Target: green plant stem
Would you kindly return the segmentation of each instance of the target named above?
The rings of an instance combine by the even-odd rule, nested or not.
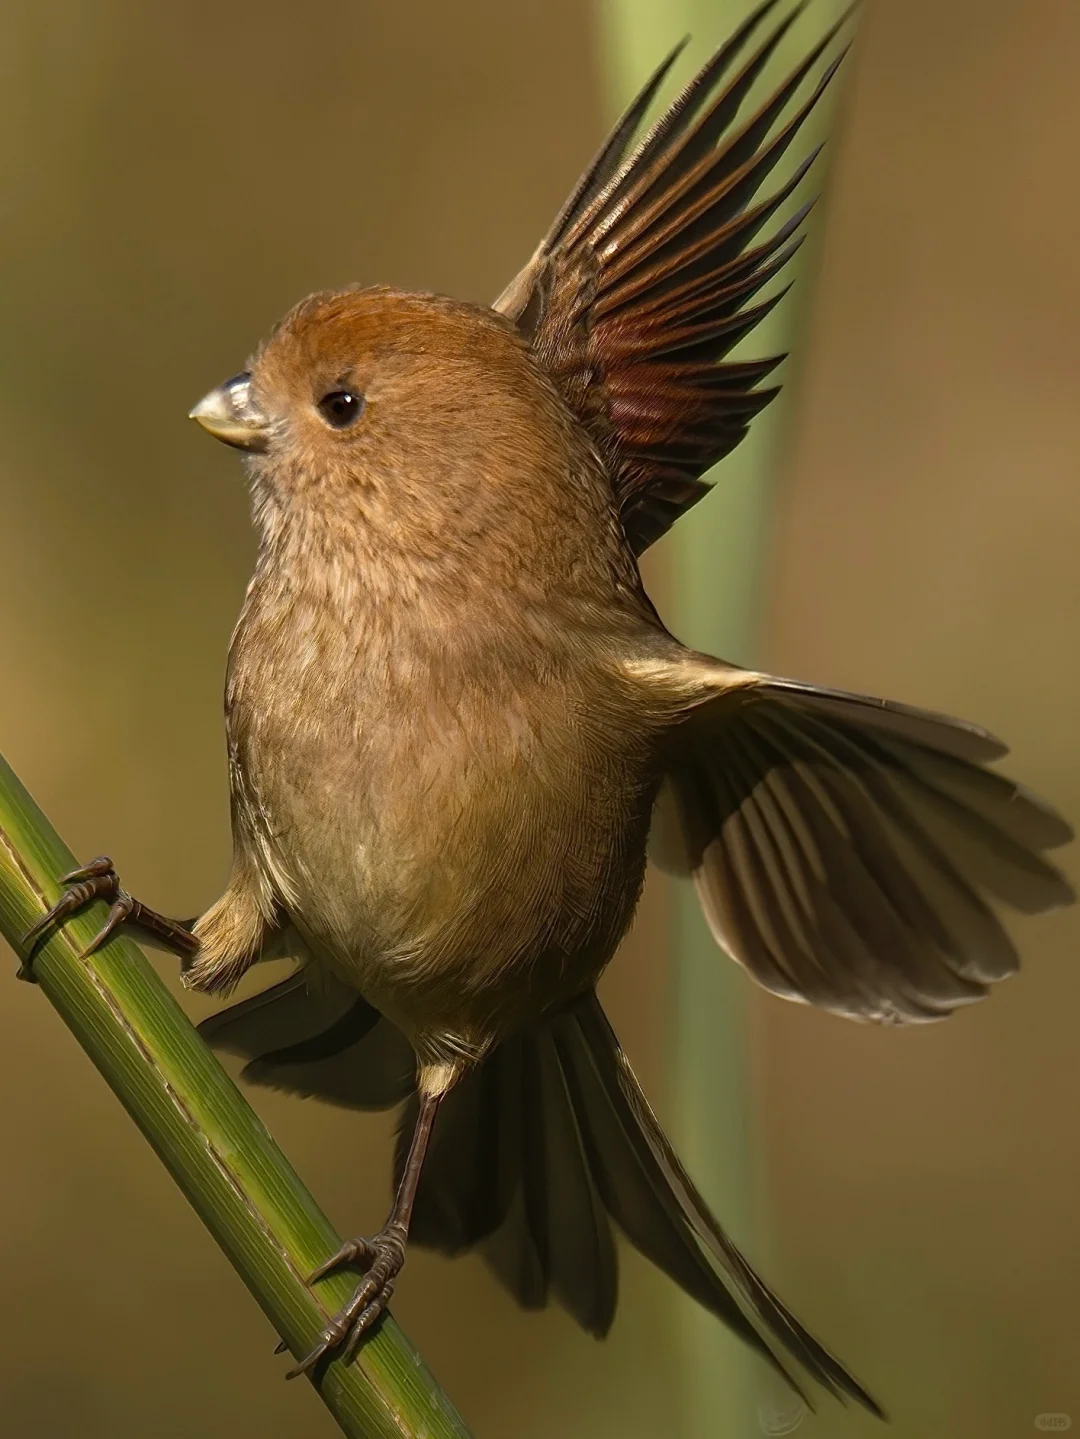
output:
[[[106,906],[97,902],[53,931],[35,955],[33,970],[43,995],[51,1002],[138,1125],[294,1355],[301,1357],[314,1345],[328,1319],[349,1296],[356,1277],[333,1275],[309,1290],[304,1277],[338,1248],[340,1240],[264,1127],[139,950],[128,938],[115,937],[88,959],[79,954],[103,922]],[[468,1439],[468,1430],[397,1324],[388,1315],[349,1365],[334,1360],[312,1382],[344,1434],[365,1439]],[[58,895],[57,877],[74,866],[73,858],[6,763],[0,757],[0,932],[24,960],[21,936]],[[284,1382],[268,1362],[268,1382]]]

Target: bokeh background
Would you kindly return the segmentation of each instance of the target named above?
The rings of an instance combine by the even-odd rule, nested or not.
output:
[[[546,0],[546,4],[419,0],[325,8],[286,2],[8,0],[0,10],[0,747],[78,854],[112,853],[133,890],[170,913],[194,913],[217,896],[228,868],[228,828],[220,701],[225,647],[253,554],[237,460],[186,424],[185,412],[302,293],[355,279],[490,299],[527,255],[627,89],[687,27],[703,53],[743,12],[736,0]],[[1080,194],[1073,180],[1080,119],[1080,8],[1066,0],[875,0],[866,6],[834,129],[829,185],[791,319],[796,353],[786,405],[718,493],[695,541],[674,536],[651,562],[652,581],[674,623],[732,634],[732,656],[824,683],[892,695],[976,718],[1014,742],[1014,773],[1079,817],[1080,627]],[[652,883],[640,922],[607,983],[606,999],[628,1051],[723,1215],[794,1308],[885,1401],[901,1439],[1013,1439],[1050,1411],[1080,1420],[1080,1124],[1078,916],[1059,914],[1018,927],[1027,967],[987,1003],[938,1027],[896,1032],[862,1028],[760,995],[695,932],[682,897]],[[14,1439],[231,1437],[242,1424],[266,1439],[329,1436],[333,1425],[304,1385],[283,1385],[269,1326],[53,1012],[8,964],[0,1007],[0,1432]],[[477,1264],[414,1254],[394,1309],[481,1439],[734,1439],[792,1428],[830,1438],[878,1431],[825,1400],[817,1416],[801,1415],[711,1322],[704,1327],[664,1282],[627,1254],[622,1311],[605,1345],[583,1338],[561,1314],[519,1315]],[[343,1232],[376,1228],[387,1202],[391,1122],[259,1093],[253,1099],[296,1166]],[[804,41],[834,12],[820,0],[799,25]]]

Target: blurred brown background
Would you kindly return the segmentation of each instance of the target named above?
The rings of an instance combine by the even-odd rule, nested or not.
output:
[[[0,747],[78,854],[112,853],[132,889],[169,912],[192,914],[218,894],[229,858],[220,693],[226,642],[253,555],[239,465],[183,420],[189,403],[240,365],[253,342],[303,292],[359,278],[489,299],[527,255],[598,137],[607,111],[603,22],[588,0],[509,6],[483,0],[323,7],[13,0],[4,7],[0,67],[0,481],[5,538],[0,576]],[[789,432],[772,509],[759,662],[784,672],[971,715],[1014,741],[1013,771],[1080,817],[1080,679],[1074,657],[1080,600],[1078,196],[1073,181],[1080,116],[1080,8],[1063,0],[879,0],[868,7],[843,113]],[[1080,1281],[1080,1054],[1073,1040],[1080,920],[1065,914],[1022,926],[1026,973],[950,1024],[907,1032],[872,1031],[752,995],[747,1040],[760,1260],[787,1300],[881,1396],[902,1439],[1008,1439],[1050,1410],[1080,1416],[1075,1297]],[[304,1385],[283,1385],[266,1322],[40,994],[10,981],[0,1002],[0,1263],[7,1316],[0,1332],[0,1434],[23,1437],[232,1436],[241,1423],[268,1439],[332,1434],[332,1425]],[[477,1264],[414,1255],[394,1309],[481,1438],[742,1439],[760,1430],[755,1408],[690,1427],[686,1366],[670,1288],[628,1255],[623,1310],[605,1346],[581,1337],[560,1313],[520,1316]],[[342,1231],[376,1227],[387,1199],[390,1122],[261,1094],[254,1102]],[[663,1110],[669,948],[663,896],[655,893],[607,989],[615,1024]],[[826,1402],[799,1432],[841,1437],[875,1430]]]

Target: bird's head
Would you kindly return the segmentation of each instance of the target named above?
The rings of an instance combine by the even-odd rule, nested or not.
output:
[[[190,413],[210,434],[246,452],[255,486],[278,505],[361,506],[370,518],[436,504],[459,512],[482,499],[490,504],[492,485],[511,486],[550,415],[550,399],[526,346],[511,324],[489,310],[436,296],[360,288],[314,295],[290,311],[252,358],[248,369],[208,393]]]

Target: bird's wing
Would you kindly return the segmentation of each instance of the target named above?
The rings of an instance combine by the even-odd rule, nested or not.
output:
[[[1070,903],[1075,895],[1064,876],[1042,855],[1073,837],[1069,825],[1046,803],[985,764],[1006,753],[1004,745],[980,729],[926,710],[759,675],[728,690],[730,670],[717,664],[717,699],[704,703],[690,722],[669,779],[683,823],[684,866],[693,876],[716,941],[770,991],[852,1017],[894,1022],[933,1021],[978,998],[1017,967],[1016,951],[988,899],[1031,914]]]
[[[752,419],[778,391],[758,386],[784,357],[720,364],[724,356],[769,313],[784,291],[752,304],[751,300],[780,272],[802,241],[798,230],[810,206],[801,207],[763,240],[756,239],[795,191],[818,151],[808,153],[792,174],[762,199],[758,194],[789,149],[843,57],[827,60],[840,25],[833,27],[757,110],[741,116],[750,91],[802,7],[785,15],[748,58],[740,58],[779,0],[764,0],[728,42],[715,54],[635,147],[635,135],[682,46],[668,57],[635,100],[577,185],[530,261],[493,306],[533,339],[535,353],[608,457],[624,528],[638,554],[709,490],[702,475],[740,441]]]

